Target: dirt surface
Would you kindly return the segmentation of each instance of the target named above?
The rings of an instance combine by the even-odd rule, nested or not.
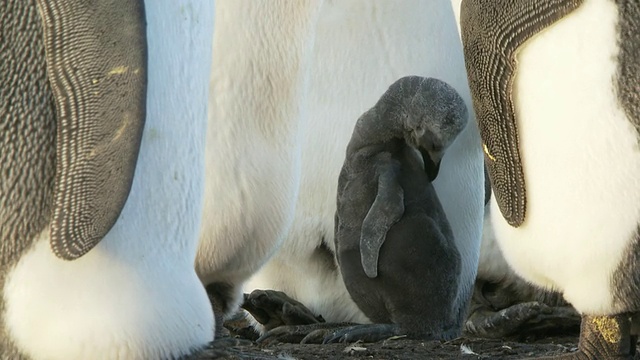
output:
[[[438,359],[519,359],[563,354],[576,349],[578,340],[576,336],[558,336],[550,337],[523,339],[518,341],[469,338],[464,337],[447,342],[437,341],[420,341],[404,339],[396,339],[370,344],[361,343],[349,344],[328,344],[324,345],[302,344],[283,344],[283,343],[259,345],[252,342],[227,348],[228,355],[221,358],[232,359],[379,359],[383,360]],[[211,355],[203,358],[215,358]]]
[[[271,342],[258,344],[254,341],[260,336],[253,329],[246,313],[242,310],[225,322],[223,332],[225,336],[214,342],[211,350],[200,355],[197,359],[312,359],[379,359],[383,360],[438,359],[524,359],[565,354],[576,350],[578,342],[579,318],[575,319],[569,316],[560,316],[556,319],[540,316],[529,322],[506,338],[497,339],[479,338],[475,336],[465,336],[449,341],[429,341],[413,340],[402,337],[395,337],[375,343],[297,344],[280,342],[276,336],[266,340]],[[271,314],[282,317],[285,306],[279,303],[267,309]],[[519,313],[505,313],[501,311],[495,313],[506,319],[516,319]],[[279,298],[283,304],[295,304],[294,300],[285,296]],[[297,341],[293,337],[283,341]],[[500,326],[499,320],[492,325]],[[516,309],[520,304],[509,308]]]

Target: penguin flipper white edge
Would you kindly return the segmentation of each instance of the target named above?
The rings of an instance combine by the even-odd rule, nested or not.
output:
[[[387,233],[393,224],[395,224],[402,216],[404,212],[404,192],[400,185],[396,180],[396,176],[398,169],[398,165],[391,164],[387,163],[379,167],[378,185],[378,189],[376,197],[363,222],[361,230],[360,248],[362,265],[367,277],[374,278],[378,276],[378,261],[380,249],[384,242]]]
[[[38,0],[38,7],[43,20],[47,71],[54,97],[57,115],[55,202],[51,227],[51,246],[54,253],[62,259],[71,260],[80,257],[97,245],[115,223],[128,197],[137,160],[145,117],[146,103],[146,31],[143,0],[132,1],[122,0],[93,3],[78,1]]]

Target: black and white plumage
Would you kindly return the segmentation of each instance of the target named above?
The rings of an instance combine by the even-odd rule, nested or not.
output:
[[[435,179],[444,152],[466,125],[468,116],[464,101],[453,88],[440,80],[411,76],[396,81],[373,107],[359,118],[348,146],[338,185],[335,241],[338,262],[348,291],[361,310],[376,324],[395,324],[398,332],[421,338],[452,338],[460,332],[455,301],[459,280],[461,263],[460,254],[455,245],[452,231],[431,182]]]
[[[213,338],[213,315],[205,292],[194,270],[204,170],[201,164],[204,151],[203,131],[206,126],[206,97],[213,19],[212,7],[204,2],[142,1],[9,0],[0,2],[0,219],[0,358],[23,359],[179,358],[205,347]]]
[[[640,116],[640,98],[636,87],[640,78],[640,5],[634,1],[616,0],[520,1],[464,0],[461,11],[462,35],[469,78],[485,150],[485,157],[496,200],[492,200],[492,225],[505,258],[518,274],[528,281],[548,289],[559,291],[583,316],[579,352],[567,356],[571,358],[633,358],[636,333],[630,331],[633,315],[640,310],[640,258],[638,254],[638,225],[640,221],[640,160],[638,128]]]
[[[38,6],[44,31],[42,41],[45,50],[47,75],[56,111],[56,163],[55,196],[51,227],[51,242],[54,253],[61,258],[69,260],[82,256],[97,244],[115,223],[128,196],[132,181],[144,124],[146,103],[146,40],[143,3],[139,1],[123,3],[100,3],[95,7],[76,1],[39,1]]]

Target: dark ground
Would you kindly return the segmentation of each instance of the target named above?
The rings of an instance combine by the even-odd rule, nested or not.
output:
[[[439,359],[518,359],[562,354],[577,349],[577,336],[556,336],[515,340],[501,340],[468,338],[464,337],[447,342],[437,341],[422,341],[402,339],[394,339],[372,344],[357,343],[353,344],[328,344],[324,345],[302,344],[286,344],[280,343],[261,345],[251,342],[245,345],[237,345],[228,350],[229,354],[225,359],[379,359],[383,360]]]
[[[423,341],[397,337],[374,343],[341,343],[320,345],[316,344],[293,344],[274,341],[269,343],[258,344],[247,338],[254,338],[258,335],[251,330],[243,316],[236,321],[230,320],[224,324],[231,336],[217,340],[215,348],[223,350],[226,354],[215,356],[213,351],[201,355],[198,359],[226,359],[237,360],[258,359],[262,360],[271,359],[321,359],[370,359],[393,360],[434,359],[523,359],[564,354],[576,350],[578,341],[578,328],[577,324],[561,328],[555,327],[551,330],[546,326],[543,331],[533,330],[503,339],[490,339],[465,336],[449,341]],[[556,331],[552,335],[549,331]]]
[[[424,341],[397,337],[374,343],[343,343],[319,345],[315,344],[294,344],[275,341],[259,344],[248,339],[257,339],[258,334],[253,331],[243,310],[239,312],[232,318],[227,320],[222,331],[230,335],[215,342],[214,348],[227,352],[226,357],[214,356],[214,350],[199,356],[199,360],[216,358],[233,359],[377,359],[385,360],[434,359],[524,359],[565,354],[577,349],[580,318],[560,297],[538,291],[531,295],[520,289],[516,292],[509,288],[501,285],[495,289],[485,284],[481,286],[476,286],[470,314],[478,314],[480,319],[486,317],[496,319],[488,329],[496,330],[502,325],[510,324],[510,319],[521,325],[501,334],[510,334],[509,336],[497,339],[479,338],[480,335],[469,335],[449,341]],[[255,291],[256,299],[277,299],[274,303],[259,304],[271,314],[283,318],[285,303],[306,310],[304,306],[280,292],[267,291],[270,296],[261,296],[262,291]],[[518,309],[532,309],[522,301],[535,299],[551,306],[546,308],[550,311],[540,312],[528,321],[517,322],[517,318],[526,319]],[[499,310],[494,311],[481,304],[481,300],[492,302]],[[476,316],[471,315],[467,319],[467,324]],[[517,294],[525,294],[525,298],[517,298]],[[488,331],[498,338],[500,333]],[[507,298],[510,302],[498,303]],[[502,320],[508,320],[504,324],[500,324]],[[245,297],[245,306],[249,303]]]

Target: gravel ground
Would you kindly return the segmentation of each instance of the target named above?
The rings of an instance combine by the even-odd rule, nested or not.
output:
[[[226,359],[237,360],[258,359],[262,360],[271,359],[362,359],[399,360],[422,359],[523,359],[564,354],[576,350],[578,341],[578,326],[568,326],[559,330],[555,329],[556,333],[551,334],[548,329],[543,332],[533,331],[502,339],[490,339],[465,336],[449,341],[426,341],[414,340],[398,337],[375,343],[344,343],[319,345],[313,344],[296,344],[276,342],[258,344],[247,338],[255,338],[256,334],[251,331],[243,319],[238,322],[229,321],[225,325],[232,336],[216,341],[214,348],[222,350],[225,354],[211,350],[197,357],[198,360],[209,359]]]
[[[518,341],[510,340],[481,339],[464,337],[447,342],[437,341],[422,341],[403,339],[387,340],[379,343],[331,344],[322,345],[302,344],[287,344],[279,343],[275,344],[259,345],[252,342],[227,348],[228,355],[224,359],[359,359],[401,360],[420,359],[519,359],[562,354],[577,349],[577,336],[555,336],[536,338],[522,339]],[[212,359],[216,357],[212,355],[202,357],[202,359]]]

